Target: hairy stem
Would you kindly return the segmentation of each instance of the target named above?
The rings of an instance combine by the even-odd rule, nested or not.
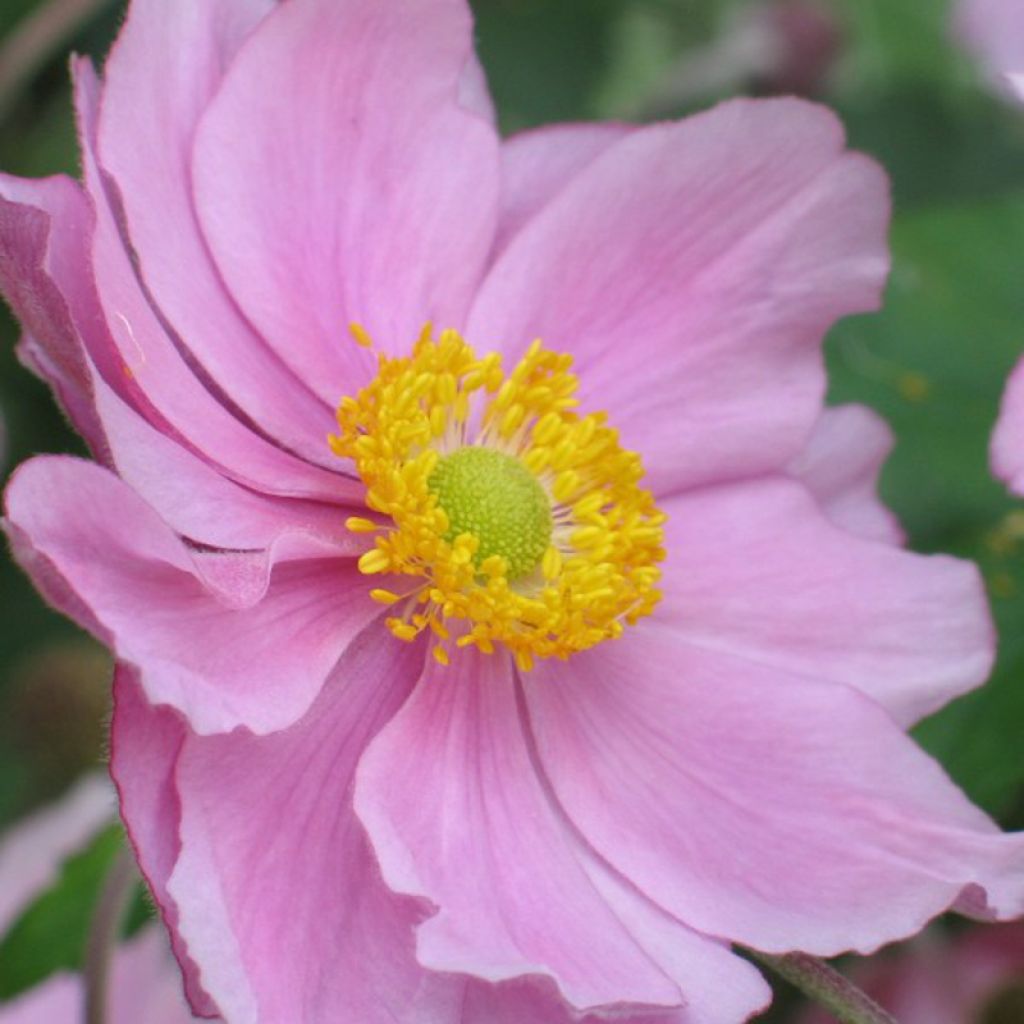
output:
[[[48,0],[37,7],[17,25],[0,47],[0,117],[7,112],[20,92],[52,55],[67,45],[68,41],[103,8],[111,4],[113,0]]]
[[[117,945],[122,921],[133,893],[138,876],[132,851],[126,845],[119,852],[111,867],[94,910],[86,945],[83,969],[85,985],[84,1024],[106,1024],[108,985],[112,955]]]
[[[897,1024],[895,1019],[846,978],[824,962],[808,955],[797,953],[776,956],[749,950],[750,955],[800,990],[804,994],[825,1008],[844,1024]]]

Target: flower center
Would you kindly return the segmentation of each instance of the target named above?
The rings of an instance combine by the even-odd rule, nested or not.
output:
[[[427,327],[407,358],[378,354],[378,375],[358,395],[343,397],[338,410],[339,433],[329,439],[335,454],[351,460],[367,488],[366,503],[380,518],[354,517],[346,521],[350,531],[373,536],[373,545],[358,560],[362,573],[387,577],[387,586],[371,590],[372,598],[397,610],[387,621],[394,636],[410,641],[428,629],[434,637],[433,656],[447,665],[451,648],[475,646],[486,654],[504,646],[524,671],[538,658],[565,657],[616,636],[658,604],[664,516],[639,484],[644,474],[639,455],[622,448],[604,413],[579,414],[571,357],[546,350],[537,341],[507,375],[496,353],[479,358],[457,333],[445,330],[437,340]],[[371,344],[364,330],[352,326],[358,343]]]
[[[478,566],[492,556],[504,557],[509,581],[518,581],[538,566],[551,541],[552,523],[550,502],[539,482],[517,458],[495,449],[474,446],[461,448],[441,458],[427,481],[428,489],[436,496],[439,508],[447,515],[449,526],[443,537],[451,544],[462,534],[473,534],[479,542],[473,561]]]

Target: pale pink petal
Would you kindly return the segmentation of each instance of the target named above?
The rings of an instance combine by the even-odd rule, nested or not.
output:
[[[152,425],[122,400],[100,377],[94,380],[94,399],[110,448],[110,458],[117,473],[178,533],[204,545],[229,549],[268,548],[280,534],[293,530],[309,532],[341,546],[350,545],[352,537],[345,529],[346,510],[340,506],[300,499],[264,495],[242,487]]]
[[[494,984],[470,981],[466,983],[459,1012],[452,1019],[452,1024],[606,1024],[704,1024],[704,1018],[687,1015],[685,1009],[652,1012],[648,1010],[633,1013],[618,1007],[605,1012],[581,1014],[574,1011],[559,997],[550,983],[546,984],[535,978]],[[743,1019],[720,1016],[714,1019],[714,1024],[737,1023]],[[447,1018],[429,1017],[423,1024],[436,1024],[441,1019],[448,1023]]]
[[[91,774],[78,782],[57,804],[40,810],[27,819],[17,822],[0,837],[0,937],[37,896],[57,879],[64,860],[85,845],[106,825],[116,820],[116,808],[109,782]]]
[[[274,6],[271,0],[133,0],[123,28],[105,66],[102,108],[98,128],[98,164],[111,175],[123,205],[126,227],[143,278],[153,300],[189,353],[231,399],[267,433],[314,462],[323,462],[330,457],[323,438],[333,425],[333,408],[319,401],[266,345],[241,314],[220,279],[201,234],[193,207],[190,165],[196,124],[222,82],[224,71],[247,35]]]
[[[182,992],[181,974],[168,947],[167,936],[160,927],[149,926],[114,952],[110,980],[110,1024],[186,1024],[195,1020]]]
[[[162,432],[170,434],[237,481],[265,493],[307,497],[323,500],[346,500],[360,491],[353,481],[297,458],[259,432],[259,425],[243,422],[196,376],[145,293],[127,251],[116,211],[110,204],[113,186],[103,175],[95,160],[94,141],[98,86],[90,64],[79,60],[74,66],[86,181],[96,209],[96,222],[92,237],[91,259],[103,313],[115,351],[116,368],[108,372],[94,355],[94,359],[109,384]]]
[[[525,224],[559,194],[561,190],[608,148],[634,130],[633,126],[608,122],[596,122],[546,126],[514,135],[503,144],[501,154],[502,187],[497,236],[495,243],[495,257],[504,250],[508,243]]]
[[[371,355],[351,341],[347,324],[358,321],[386,351],[407,351],[428,320],[440,327],[460,326],[491,246],[497,209],[498,141],[493,125],[458,101],[472,44],[469,8],[455,0],[299,0],[278,6],[243,47],[200,123],[195,150],[195,193],[200,219],[222,274],[250,320],[303,379],[330,404],[366,383],[375,366]]]
[[[28,991],[9,1003],[0,1003],[0,1024],[74,1024],[81,1016],[84,995],[80,976],[61,972],[43,984]]]
[[[203,962],[203,979],[217,995],[232,1023],[293,1024],[300,1005],[303,1024],[330,1024],[349,1019],[365,1024],[594,1024],[606,1017],[578,1017],[557,995],[552,984],[533,977],[495,986],[474,978],[432,974],[415,962],[413,929],[423,915],[414,902],[391,894],[383,885],[361,830],[351,813],[351,778],[365,741],[400,706],[418,674],[422,653],[379,630],[356,642],[310,714],[287,731],[259,739],[242,733],[216,738],[195,738],[171,710],[149,707],[132,679],[122,674],[116,689],[112,767],[120,788],[125,818],[148,878],[183,953],[187,945]],[[679,1014],[633,1017],[615,1015],[618,1024],[704,1024],[703,1018]],[[704,955],[693,966],[706,966],[714,960]],[[173,897],[166,884],[173,871]],[[206,1013],[216,1012],[207,996]]]
[[[700,935],[660,909],[638,891],[630,880],[622,878],[579,839],[574,847],[590,878],[609,906],[641,947],[680,987],[685,1003],[676,1016],[666,1015],[666,1019],[683,1024],[722,1024],[745,1021],[769,1005],[772,995],[771,988],[755,967],[732,953],[727,943]]]
[[[1024,912],[1024,836],[1005,836],[955,788],[936,763],[923,754],[873,701],[846,687],[809,680],[685,643],[665,626],[639,624],[622,639],[576,657],[568,666],[544,661],[522,681],[541,762],[566,813],[602,856],[656,902],[694,928],[767,952],[799,950],[827,956],[849,949],[866,951],[918,931],[928,919],[951,906],[968,885],[984,888],[991,911],[1007,918]]]
[[[582,1014],[567,1005],[549,980],[533,977],[495,984],[469,980],[464,983],[459,1010],[452,1017],[450,1008],[438,1009],[422,1017],[422,1024],[527,1024],[739,1024],[767,1005],[772,991],[752,966],[709,941],[699,939],[699,946],[679,941],[678,927],[669,937],[662,936],[661,954],[668,961],[677,961],[702,990],[694,999],[687,993],[687,1005],[676,1009],[659,1011],[648,1008],[633,1010],[620,1006]],[[717,948],[722,961],[728,961],[729,969],[726,973],[706,953]],[[421,1024],[421,1018],[415,1017],[415,1024]]]
[[[1018,0],[961,0],[955,9],[956,27],[963,39],[985,66],[995,83],[1004,84],[1007,80],[1016,89],[1021,85],[1020,73],[1024,68],[1024,8]]]
[[[679,990],[641,950],[609,909],[572,854],[565,828],[552,809],[531,763],[517,708],[513,675],[507,655],[487,656],[466,649],[444,673],[428,672],[409,702],[370,747],[359,768],[356,807],[371,836],[387,884],[398,892],[420,896],[436,905],[437,913],[419,928],[417,949],[420,962],[433,970],[465,972],[494,982],[532,973],[551,974],[570,1003],[582,1009],[624,1000],[668,1006],[679,1003]]]
[[[148,708],[138,688],[122,674],[116,692],[112,767],[121,792],[123,811],[139,857],[180,946],[203,964],[202,980],[233,1023],[293,1024],[296,1004],[303,1007],[303,1024],[332,1024],[342,1018],[365,1024],[524,1024],[595,1024],[606,1015],[579,1017],[557,994],[551,982],[535,977],[492,985],[474,975],[433,974],[415,959],[414,929],[428,908],[386,890],[351,808],[350,780],[365,744],[407,697],[422,664],[422,650],[398,643],[378,625],[353,644],[311,712],[290,729],[261,738],[238,732],[226,737],[195,737],[170,710]],[[662,915],[590,858],[587,870],[617,914],[629,915],[640,939],[672,974],[689,981],[686,1010],[631,1015],[618,1006],[610,1016],[622,1024],[737,1024],[764,1003],[765,989],[756,972],[719,944],[695,935]]]
[[[75,427],[99,457],[105,450],[103,432],[92,406],[91,384],[86,358],[70,309],[76,300],[96,308],[95,294],[78,271],[85,266],[84,254],[93,219],[79,185],[66,177],[29,181],[0,175],[0,290],[27,332],[20,351],[25,362],[50,384]]]
[[[802,482],[814,496],[829,519],[843,528],[866,538],[894,545],[902,544],[905,536],[896,518],[880,501],[877,491],[879,473],[893,446],[893,435],[884,420],[867,407],[851,404],[824,409],[804,450],[787,467],[789,473]]]
[[[321,537],[297,531],[281,534],[269,550],[246,553],[204,552],[188,548],[139,497],[113,475],[92,464],[65,457],[38,457],[20,468],[7,488],[7,528],[16,556],[51,602],[89,628],[124,661],[138,668],[149,699],[179,708],[200,733],[244,725],[259,733],[288,725],[307,710],[348,642],[381,611],[369,598],[365,581],[344,548]]]
[[[413,956],[413,925],[420,915],[414,902],[395,897],[383,886],[363,834],[351,810],[351,781],[357,759],[369,738],[403,701],[420,670],[422,646],[397,643],[378,625],[352,646],[310,713],[290,729],[261,738],[240,731],[225,737],[199,738],[178,726],[179,748],[163,762],[164,786],[180,797],[178,822],[163,818],[163,829],[181,837],[181,851],[170,877],[168,896],[175,908],[178,929],[191,954],[202,964],[202,981],[232,1023],[325,1024],[346,1019],[366,1024],[425,1024],[433,1020],[456,1020],[460,985],[453,979],[432,976],[418,967]],[[135,697],[128,707],[119,706],[114,724],[114,772],[121,786],[138,791],[133,758],[118,757],[119,745],[154,715]],[[438,1017],[417,1014],[417,1005],[447,1008]],[[139,804],[125,803],[129,828]],[[152,791],[160,785],[154,776],[145,785]],[[162,842],[150,832],[145,842]]]
[[[653,126],[630,134],[600,155],[517,234],[486,280],[469,319],[468,338],[481,349],[501,345],[512,359],[537,336],[553,349],[575,355],[584,409],[606,409],[627,446],[642,453],[651,489],[663,493],[712,480],[754,474],[784,466],[801,450],[819,412],[825,384],[819,343],[836,317],[876,307],[888,266],[885,238],[888,215],[887,183],[881,171],[867,159],[845,153],[842,128],[828,111],[796,100],[734,101],[676,124]]]
[[[437,909],[418,929],[417,953],[422,964],[437,971],[464,972],[493,982],[527,974],[543,974],[555,979],[564,998],[580,1009],[625,1002],[671,1007],[684,1000],[659,942],[636,935],[604,887],[592,878],[583,852],[553,806],[535,770],[520,717],[513,674],[507,656],[485,656],[466,649],[445,671],[431,667],[406,705],[373,742],[359,766],[355,807],[369,832],[386,881],[395,891],[422,897]],[[714,960],[714,950],[705,939],[683,932],[672,937],[678,948]]]
[[[179,916],[178,909],[166,887],[181,849],[179,830],[181,803],[173,778],[174,766],[187,734],[187,729],[179,715],[168,707],[153,707],[148,704],[134,674],[124,666],[118,666],[114,682],[114,710],[111,729],[110,770],[118,790],[121,814],[139,866],[170,936],[173,951],[180,966],[187,998],[198,1015],[213,1016],[218,1012],[216,1007],[200,983],[199,972],[177,930]]]
[[[124,374],[111,358],[113,347],[104,322],[89,263],[88,248],[93,229],[93,214],[79,186],[65,177],[36,182],[0,176],[0,283],[28,331],[20,347],[23,360],[53,386],[58,398],[97,455],[115,466],[121,476],[163,515],[177,531],[205,544],[235,548],[265,546],[284,529],[299,526],[337,537],[343,529],[344,515],[335,508],[296,499],[269,498],[240,487],[149,423],[129,405],[129,393],[113,389],[93,361],[116,379]]]
[[[901,723],[910,724],[985,680],[992,664],[994,640],[981,578],[973,564],[944,556],[922,556],[854,536],[828,522],[803,486],[780,477],[696,492],[665,501],[668,557],[662,582],[665,598],[655,613],[658,620],[691,643],[801,675],[853,686],[879,702]]]
[[[497,116],[485,71],[475,51],[471,51],[467,56],[458,85],[457,99],[460,105],[492,125],[496,124]]]
[[[1017,366],[1010,377],[1003,397],[1000,415],[992,440],[991,457],[993,470],[1015,493],[1024,494],[1024,359]]]

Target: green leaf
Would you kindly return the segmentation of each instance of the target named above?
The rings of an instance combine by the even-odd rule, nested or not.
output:
[[[587,113],[591,98],[601,80],[607,60],[611,19],[622,5],[621,0],[559,0],[558,4],[543,0],[476,0],[474,6],[479,54],[487,73],[504,131],[511,132],[553,121],[578,120]]]

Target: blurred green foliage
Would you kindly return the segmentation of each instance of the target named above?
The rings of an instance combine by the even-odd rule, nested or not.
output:
[[[885,415],[896,433],[897,446],[883,476],[883,494],[906,525],[913,549],[948,551],[978,560],[989,586],[1001,641],[999,665],[990,685],[950,706],[919,729],[919,736],[965,789],[1007,827],[1024,827],[1024,511],[989,474],[987,448],[1006,374],[1024,348],[1024,113],[995,98],[951,38],[946,4],[930,0],[821,0],[842,27],[842,46],[818,96],[841,112],[854,146],[876,156],[891,174],[894,194],[893,275],[885,310],[838,326],[828,344],[833,401],[864,401]],[[774,0],[476,0],[479,50],[490,79],[504,130],[511,132],[553,120],[684,115],[727,95],[772,89],[771,75],[730,63],[729,41],[769,10]],[[0,947],[0,966],[16,946],[21,975],[0,967],[0,996],[53,969],[74,964],[81,948],[83,921],[118,838],[112,831],[68,864],[54,889],[39,900]],[[39,62],[37,73],[0,122],[0,166],[16,174],[75,171],[76,157],[64,52],[52,52]],[[7,559],[0,566],[0,720],[9,715],[22,681],[43,652],[64,649],[76,632],[44,607]],[[55,410],[45,388],[17,366],[13,351],[17,328],[6,314],[0,321],[0,403],[7,425],[7,471],[33,451],[82,451]],[[50,794],[52,780],[0,731],[0,826]],[[99,59],[115,34],[120,8],[112,2],[70,42]],[[83,703],[83,733],[102,719],[103,672],[68,681],[102,696]],[[7,0],[0,8],[0,39],[37,4],[36,0]],[[61,702],[61,686],[55,684],[46,700]],[[93,759],[100,761],[101,745],[93,739]],[[67,771],[81,769],[81,751]]]

